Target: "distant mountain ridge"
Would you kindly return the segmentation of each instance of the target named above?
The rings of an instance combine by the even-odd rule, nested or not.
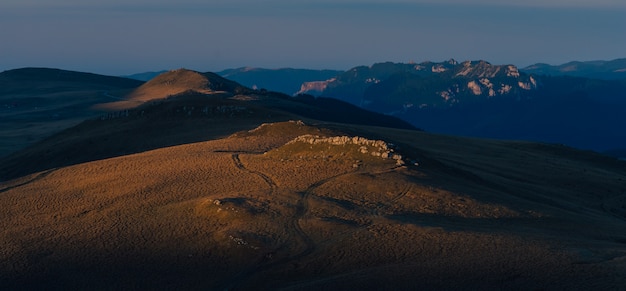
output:
[[[508,95],[522,96],[538,87],[537,81],[531,76],[520,74],[519,70],[513,65],[496,66],[484,61],[468,61],[460,63],[452,59],[442,63],[425,62],[418,64],[390,63],[378,63],[371,66],[362,66],[356,67],[320,85],[316,82],[303,84],[301,90],[297,93],[304,94],[313,92],[325,96],[342,99],[361,106],[377,108],[383,110],[395,111],[399,102],[405,107],[422,106],[447,106],[462,102],[467,102],[479,96],[487,98]],[[319,88],[324,88],[320,93]]]
[[[257,68],[243,67],[245,68],[230,69],[218,72],[216,73],[223,77],[237,82],[251,88],[264,89],[279,92],[290,95],[298,92],[302,83],[313,80],[325,80],[343,73],[343,71],[335,70],[296,69],[292,68],[270,69]]]
[[[626,125],[623,115],[626,101],[626,79],[606,80],[581,77],[530,73],[513,65],[494,65],[484,60],[459,62],[452,59],[442,62],[402,63],[388,62],[356,67],[344,72],[327,70],[241,68],[222,71],[213,75],[246,81],[242,87],[281,92],[289,95],[293,93],[336,98],[373,111],[401,118],[416,127],[434,132],[477,137],[530,140],[564,144],[585,149],[621,153],[626,144],[626,137],[622,130]],[[133,107],[155,98],[164,98],[182,93],[190,88],[198,92],[220,90],[204,83],[208,74],[182,70],[186,77],[176,78],[177,82],[184,80],[190,84],[177,84],[154,77],[147,84],[123,78],[106,77],[128,83],[124,92],[114,88],[108,89],[97,84],[91,103],[98,110],[122,110]],[[571,72],[579,72],[591,67],[621,73],[621,59],[612,61],[572,62],[567,66]],[[27,83],[38,78],[34,70],[32,76],[18,82],[22,87],[15,89],[23,93],[33,90],[35,94],[48,94],[48,90],[57,90]],[[85,84],[90,84],[93,73],[71,77]],[[58,72],[49,68],[43,76],[52,80]],[[47,114],[54,118],[67,115],[56,111]],[[0,88],[6,95],[13,85]],[[70,85],[62,90],[77,91]],[[314,100],[303,95],[300,100]]]
[[[601,151],[623,147],[626,143],[626,133],[621,129],[626,127],[626,80],[604,80],[567,76],[553,76],[529,74],[512,65],[493,65],[485,61],[468,61],[460,63],[453,59],[444,62],[402,63],[380,63],[369,66],[359,66],[329,80],[305,83],[299,93],[338,98],[370,110],[399,117],[427,131],[466,136],[512,139],[523,139],[565,144],[580,148]]]
[[[521,71],[531,74],[542,75],[561,76],[563,75],[589,78],[604,79],[609,80],[626,79],[626,58],[622,58],[609,61],[574,61],[559,65],[556,66],[543,63],[538,63],[521,69]]]
[[[81,72],[71,71],[53,68],[45,68],[27,67],[0,72],[0,94],[10,94],[15,93],[22,94],[26,92],[47,91],[58,91],[86,88],[107,89],[121,87],[135,87],[143,83],[136,80],[120,77],[102,75],[85,72]]]

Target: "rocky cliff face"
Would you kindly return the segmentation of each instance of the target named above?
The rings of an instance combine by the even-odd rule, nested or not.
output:
[[[326,96],[341,99],[366,108],[375,109],[384,109],[386,113],[408,107],[449,106],[460,103],[503,96],[512,96],[519,98],[540,87],[540,82],[534,76],[522,73],[514,65],[493,65],[485,61],[467,61],[460,63],[452,59],[441,63],[425,62],[417,64],[381,63],[370,66],[356,67],[330,80],[304,83],[298,93]]]
[[[328,84],[334,82],[337,78],[333,78],[325,81],[319,81],[305,82],[302,84],[300,90],[294,95],[305,94],[309,94],[318,95],[324,92],[328,86]]]
[[[317,95],[340,99],[370,110],[399,117],[424,130],[458,135],[497,138],[523,139],[564,144],[587,149],[603,150],[620,147],[626,140],[622,129],[626,124],[626,118],[621,117],[625,104],[626,80],[601,80],[577,77],[537,75],[527,73],[513,65],[494,65],[484,61],[467,61],[459,63],[453,60],[438,63],[430,62],[402,64],[398,63],[385,63],[356,67],[333,79],[319,84]],[[301,93],[317,93],[307,88],[316,88],[310,85],[302,88]]]

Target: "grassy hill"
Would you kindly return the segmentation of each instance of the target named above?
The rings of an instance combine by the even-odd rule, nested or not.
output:
[[[187,71],[172,71],[137,89],[140,106],[111,112],[58,133],[0,160],[0,289],[182,289],[186,290],[331,289],[479,289],[489,290],[620,289],[626,285],[626,165],[624,161],[563,146],[534,143],[465,138],[424,133],[395,118],[369,112],[343,102],[303,95],[295,98],[276,93],[247,89],[213,75]]]

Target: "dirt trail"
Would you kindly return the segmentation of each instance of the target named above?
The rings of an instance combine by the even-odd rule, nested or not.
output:
[[[339,239],[351,234],[354,230],[347,231],[330,240],[320,242],[316,242],[303,230],[302,225],[309,211],[309,199],[314,193],[316,189],[327,183],[344,176],[362,173],[379,174],[397,170],[397,167],[389,170],[380,172],[370,172],[356,169],[352,171],[335,175],[318,181],[312,184],[303,191],[297,192],[300,196],[296,204],[296,209],[292,221],[292,229],[294,237],[303,243],[300,251],[290,256],[274,261],[269,261],[265,255],[261,256],[257,261],[233,277],[229,278],[219,289],[231,289],[245,286],[247,282],[256,275],[269,270],[275,269],[308,256],[315,252],[320,246],[330,244]],[[263,179],[270,187],[273,194],[278,188],[277,184],[267,175],[261,172],[246,168],[239,158],[240,153],[236,152],[232,154],[233,162],[238,169],[257,175]],[[413,186],[408,185],[404,190],[389,200],[388,204],[399,200],[407,195]],[[388,205],[382,205],[374,209],[375,215],[381,207],[385,207]],[[357,230],[368,227],[372,223],[358,227]]]
[[[351,229],[338,233],[331,238],[319,242],[316,246],[324,246],[329,245],[335,242],[347,237],[356,231],[362,230],[367,228],[373,225],[375,222],[371,221],[352,229]],[[409,184],[402,191],[392,198],[388,200],[386,204],[380,204],[369,211],[369,215],[379,217],[382,215],[378,212],[383,208],[388,207],[392,204],[406,196],[411,190],[413,186]],[[399,168],[395,168],[388,171],[376,172],[370,172],[370,174],[379,174],[397,170]]]
[[[292,224],[294,235],[302,241],[303,246],[301,251],[291,256],[269,262],[265,256],[260,257],[256,262],[249,267],[228,280],[220,289],[226,290],[236,288],[240,286],[244,286],[246,282],[256,274],[273,269],[278,267],[300,259],[311,254],[316,250],[317,246],[315,242],[302,228],[301,223],[309,210],[308,200],[313,191],[326,183],[342,176],[355,173],[356,171],[344,173],[327,178],[316,182],[300,193],[300,197],[296,205],[296,211],[292,220]],[[239,153],[234,153],[232,157],[236,167],[240,169],[257,175],[264,179],[274,192],[277,188],[276,183],[269,177],[263,173],[247,169],[241,162],[239,158]]]
[[[351,171],[351,172],[339,174],[316,182],[308,187],[307,189],[300,193],[301,197],[298,202],[296,214],[294,215],[293,224],[294,230],[304,243],[305,247],[301,252],[291,257],[289,261],[297,260],[307,256],[314,252],[317,247],[316,243],[311,238],[307,233],[302,230],[301,224],[309,210],[309,206],[308,202],[309,198],[314,191],[314,190],[327,183],[333,180],[343,176],[356,173],[356,171]]]
[[[352,230],[345,233],[342,233],[332,239],[317,243],[304,231],[303,231],[301,223],[305,220],[305,217],[309,210],[308,200],[315,190],[329,182],[347,175],[370,173],[368,174],[376,174],[378,173],[359,170],[355,170],[326,178],[318,181],[309,186],[306,190],[300,192],[301,196],[298,202],[296,214],[294,215],[293,224],[294,230],[304,243],[305,247],[301,252],[290,257],[284,262],[281,264],[301,259],[311,254],[321,245],[326,245],[338,240],[352,232]],[[403,191],[390,200],[389,203],[392,203],[407,195],[407,193],[411,190],[412,186],[408,185]],[[372,223],[361,226],[356,229],[362,229],[371,225]],[[381,207],[385,207],[386,205],[377,206],[374,211],[377,212]]]
[[[243,171],[245,171],[258,176],[262,178],[269,186],[270,188],[270,193],[268,194],[274,194],[276,190],[278,187],[276,183],[268,176],[261,172],[252,170],[249,169],[244,166],[239,157],[239,153],[235,153],[231,155],[234,163],[237,168]]]

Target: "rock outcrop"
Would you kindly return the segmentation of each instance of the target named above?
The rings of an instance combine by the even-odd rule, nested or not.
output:
[[[396,164],[400,166],[405,164],[402,155],[395,153],[395,145],[391,143],[388,143],[382,140],[373,140],[357,136],[352,137],[347,136],[323,137],[312,135],[303,135],[297,137],[286,144],[301,143],[305,143],[314,145],[321,144],[327,144],[336,146],[353,145],[359,145],[358,151],[362,154],[367,154],[384,159],[391,159],[396,160]]]
[[[304,94],[317,94],[321,93],[325,91],[328,85],[336,80],[337,79],[333,78],[332,79],[321,81],[304,82],[301,86],[300,90],[299,91],[295,93],[295,95]]]

